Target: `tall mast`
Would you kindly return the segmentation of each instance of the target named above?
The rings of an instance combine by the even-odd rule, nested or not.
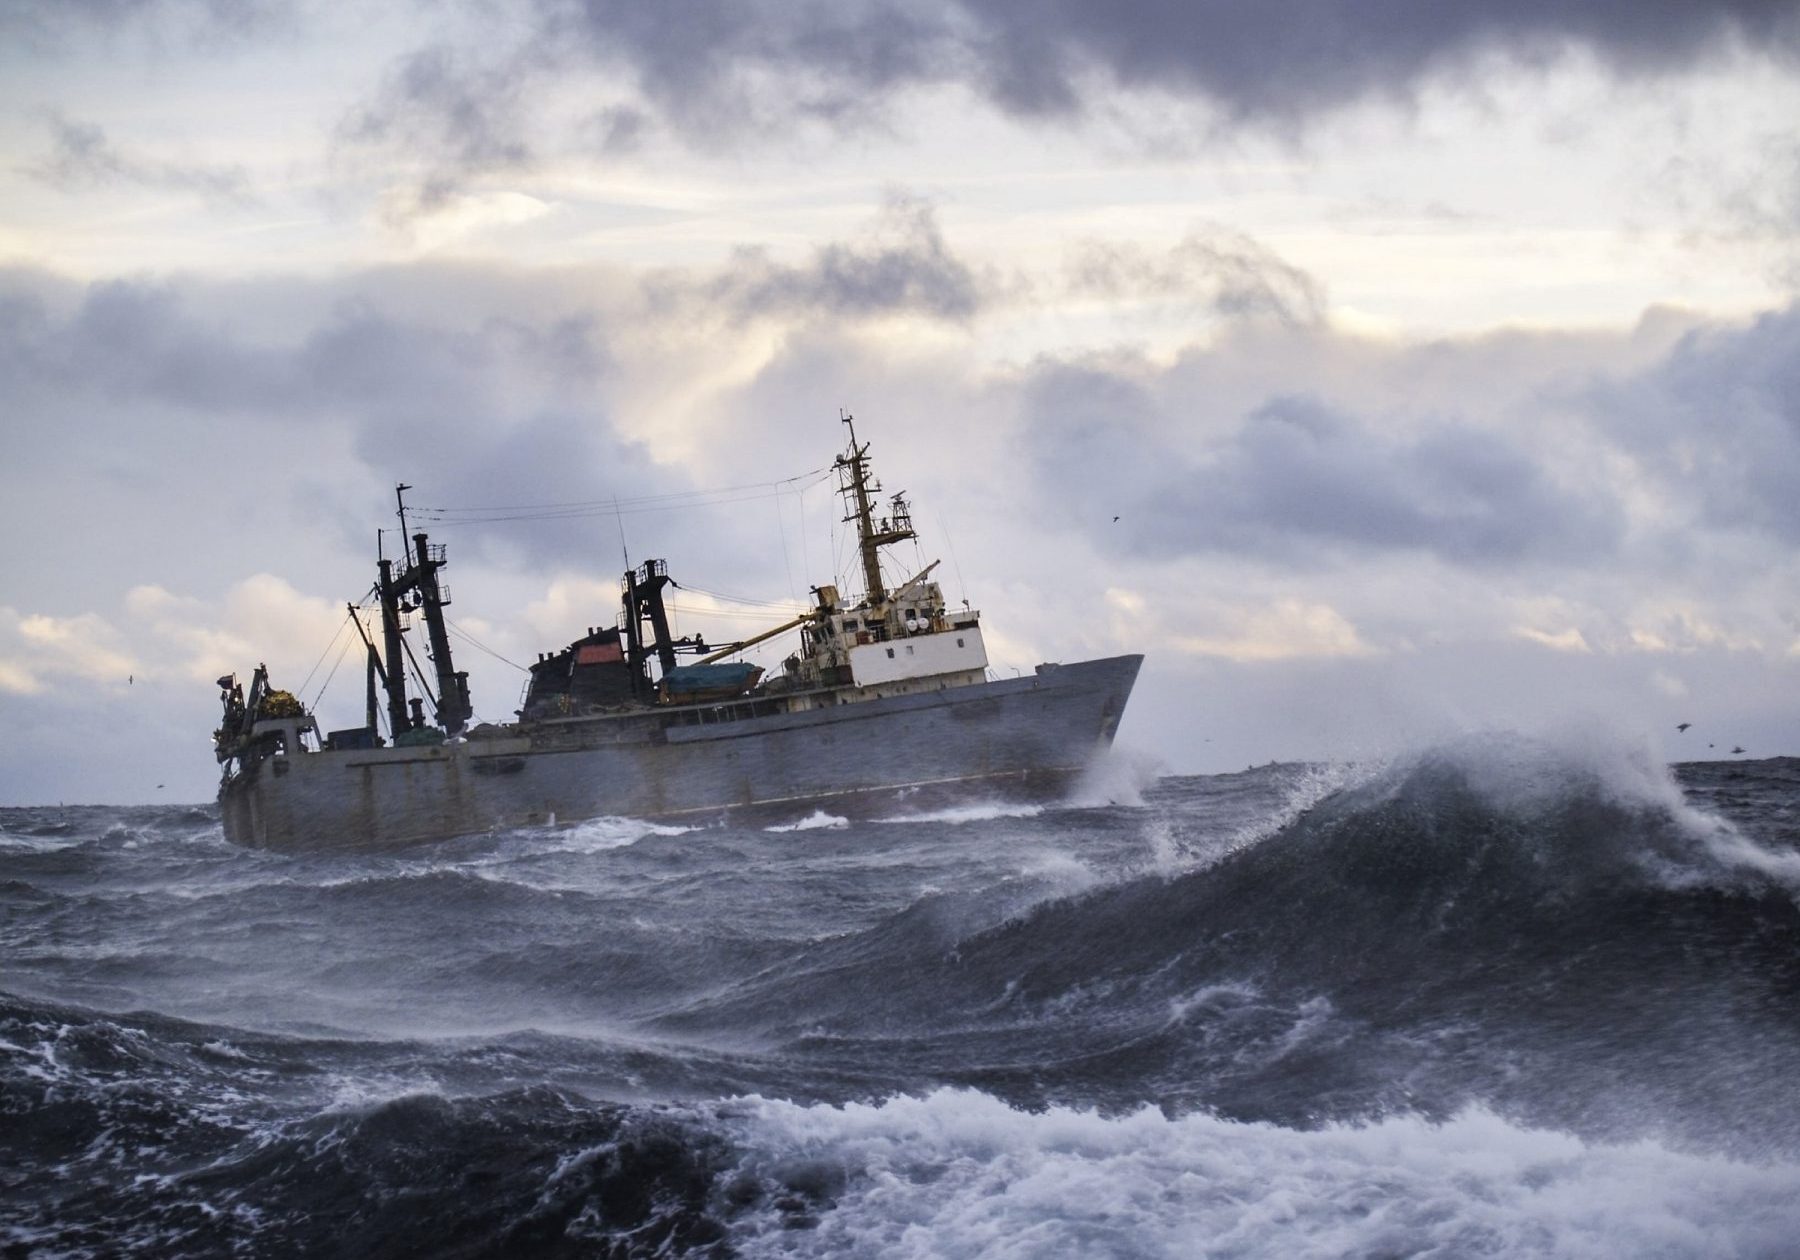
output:
[[[378,564],[384,635],[387,651],[387,675],[390,721],[396,735],[418,724],[407,712],[399,615],[412,607],[401,603],[409,595],[423,614],[439,687],[434,701],[439,722],[449,734],[459,733],[471,715],[466,672],[455,671],[443,611],[450,594],[440,583],[437,572],[446,564],[443,546],[431,546],[424,532],[405,538],[406,512],[403,495],[410,487],[402,483],[396,487],[397,513],[402,523],[406,568],[396,575],[391,562],[382,557]],[[430,691],[421,672],[421,686]]]
[[[367,661],[366,680],[366,725],[372,734],[377,732],[379,711],[377,682],[385,689],[387,685],[387,676],[379,654],[363,625],[356,605],[347,605],[351,619],[365,645]]]
[[[386,655],[386,669],[384,679],[388,697],[388,706],[391,734],[396,737],[411,728],[406,696],[405,663],[402,653],[400,593],[396,586],[392,572],[393,562],[382,556],[378,561],[378,595],[381,608],[383,641]]]
[[[460,732],[471,714],[467,686],[467,673],[455,670],[442,608],[449,602],[449,593],[439,582],[438,571],[445,563],[443,546],[433,547],[428,543],[428,535],[421,532],[413,536],[415,564],[408,576],[415,584],[425,619],[431,654],[438,678],[437,717],[447,733],[454,735]]]
[[[892,517],[876,521],[871,494],[879,492],[880,486],[870,475],[867,445],[857,443],[852,415],[841,410],[840,419],[850,430],[850,448],[834,462],[840,476],[840,492],[850,501],[851,513],[842,519],[855,522],[858,530],[859,547],[868,604],[876,607],[886,600],[887,593],[881,577],[879,557],[881,547],[915,537],[903,493],[893,496],[894,511]]]

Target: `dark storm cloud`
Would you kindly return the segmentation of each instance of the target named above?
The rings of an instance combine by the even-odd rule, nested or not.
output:
[[[325,307],[325,313],[289,323],[278,341],[258,340],[237,321],[205,313],[234,306],[246,293],[206,294],[184,285],[114,282],[85,287],[57,285],[30,273],[0,271],[0,396],[8,399],[9,454],[24,462],[82,449],[154,483],[173,463],[218,469],[235,493],[247,484],[272,498],[288,497],[309,529],[337,527],[358,551],[366,540],[366,487],[403,479],[417,485],[416,504],[461,509],[521,507],[479,527],[434,523],[432,531],[460,543],[464,557],[496,556],[610,571],[617,559],[617,528],[604,504],[694,490],[688,470],[657,463],[650,448],[621,434],[612,417],[609,329],[594,313],[527,319],[469,316],[459,323],[395,314],[358,295],[361,288],[407,289],[406,275],[386,274],[349,284],[347,297],[312,291],[302,305]],[[746,542],[698,509],[632,526],[672,552],[747,565]],[[588,518],[548,519],[530,505],[599,504]],[[313,453],[305,461],[265,464],[265,452],[298,446]],[[430,294],[437,278],[426,268],[416,278],[416,290]]]
[[[533,159],[532,125],[519,99],[560,75],[601,75],[608,89],[633,81],[648,106],[609,104],[579,130],[588,146],[607,156],[632,147],[653,120],[663,120],[697,144],[728,143],[745,134],[782,129],[796,119],[813,119],[833,128],[852,128],[880,116],[885,89],[944,77],[932,66],[941,53],[955,53],[956,40],[942,25],[943,15],[888,5],[677,0],[664,4],[571,4],[516,0],[530,34],[513,45],[456,52],[434,45],[404,58],[372,100],[355,110],[342,129],[347,142],[373,154],[400,150],[428,164],[415,209],[429,213],[474,175],[525,166]]]
[[[240,167],[158,161],[127,153],[111,142],[100,127],[52,113],[47,120],[51,136],[51,152],[39,161],[21,169],[30,176],[64,191],[82,191],[112,185],[131,185],[162,190],[192,192],[210,200],[243,202],[250,199],[248,176]]]
[[[345,122],[341,136],[353,147],[369,150],[393,148],[423,159],[427,170],[414,189],[416,204],[400,214],[429,212],[442,206],[470,176],[525,167],[532,161],[532,151],[526,140],[521,100],[528,78],[513,65],[478,64],[454,50],[437,44],[414,52],[394,68],[375,100]]]
[[[373,273],[335,298],[321,285],[308,301],[329,308],[274,343],[248,336],[238,322],[192,300],[192,287],[173,282],[110,281],[84,286],[51,283],[36,273],[0,270],[0,395],[59,405],[78,398],[164,406],[186,412],[307,423],[346,419],[386,426],[431,423],[454,436],[521,419],[534,399],[549,414],[592,411],[591,400],[604,396],[611,368],[608,330],[600,314],[484,319],[447,309],[441,322],[387,315],[365,295],[378,292],[431,294],[453,274],[429,267]],[[979,312],[985,282],[946,245],[929,205],[895,196],[855,240],[822,244],[802,263],[787,266],[749,248],[715,271],[662,272],[643,281],[640,297],[623,299],[636,314],[611,316],[688,327],[697,319],[845,322],[903,314],[962,321]],[[247,288],[245,302],[289,302],[308,286],[296,284],[272,296]],[[471,292],[478,301],[483,282],[470,275]]]
[[[1596,404],[1608,418],[1612,435],[1660,482],[1672,511],[1706,524],[1773,535],[1790,545],[1800,541],[1800,307],[1791,305],[1740,328],[1707,328],[1686,335],[1662,364],[1635,379],[1596,390]]]
[[[1017,118],[1075,119],[1117,90],[1152,90],[1205,104],[1236,124],[1291,129],[1325,112],[1368,99],[1407,102],[1426,80],[1478,74],[1488,58],[1537,66],[1582,49],[1621,76],[1679,72],[1733,47],[1787,60],[1800,53],[1800,0],[1531,0],[1460,3],[1414,0],[1349,5],[1337,0],[1196,0],[1178,5],[1164,0],[958,0],[905,4],[871,0],[678,0],[653,6],[627,0],[515,0],[523,14],[521,38],[457,55],[431,47],[407,59],[373,101],[356,112],[346,130],[357,144],[403,148],[430,164],[419,206],[428,210],[468,175],[528,164],[535,146],[521,96],[560,76],[601,76],[612,95],[621,85],[636,90],[642,105],[613,106],[624,130],[598,122],[601,151],[638,134],[652,116],[701,146],[736,145],[748,135],[787,137],[798,123],[840,132],[888,125],[897,96],[915,88],[957,84]]]
[[[607,364],[597,329],[576,318],[531,325],[497,318],[459,329],[385,315],[354,299],[283,344],[259,345],[223,321],[203,318],[177,287],[121,282],[94,285],[62,311],[13,277],[0,276],[0,394],[8,397],[21,443],[67,443],[73,426],[85,442],[106,450],[144,448],[149,427],[178,425],[189,431],[231,433],[230,445],[255,444],[254,430],[315,428],[323,453],[341,432],[367,470],[430,482],[435,501],[461,505],[592,498],[603,489],[624,493],[652,478],[644,455],[616,436],[601,399]],[[529,529],[503,526],[494,533],[529,538]]]
[[[1099,6],[1076,0],[960,0],[959,6],[975,26],[990,87],[999,102],[1021,113],[1041,113],[1082,99],[1078,75],[1097,70],[1117,86],[1152,88],[1210,99],[1238,117],[1296,118],[1367,97],[1404,96],[1424,78],[1492,52],[1532,60],[1580,46],[1623,73],[1682,69],[1736,38],[1751,47],[1791,58],[1800,35],[1800,7],[1790,2],[1654,0],[1481,0],[1471,3],[1407,0],[1345,5],[1337,0],[1279,0],[1249,5],[1232,0],[1122,0]]]
[[[1027,276],[970,264],[945,240],[933,206],[918,198],[891,193],[866,229],[852,239],[820,245],[803,263],[779,263],[762,247],[741,247],[713,278],[673,272],[652,276],[645,284],[653,303],[665,309],[694,303],[734,319],[860,319],[905,314],[958,323],[968,322],[996,305],[1023,304],[1073,297],[1123,301],[1171,302],[1226,319],[1269,320],[1295,327],[1321,326],[1326,296],[1317,280],[1245,234],[1214,225],[1195,230],[1171,249],[1160,251],[1121,242],[1089,240],[1073,248],[1060,281],[1035,286]]]
[[[1060,366],[1042,369],[1025,394],[1025,444],[1034,451],[1044,493],[1068,519],[1095,522],[1098,539],[1162,557],[1223,551],[1307,566],[1354,552],[1428,552],[1452,564],[1482,568],[1532,562],[1588,564],[1617,550],[1623,533],[1623,512],[1606,494],[1559,485],[1542,462],[1500,434],[1446,421],[1398,433],[1306,397],[1274,397],[1217,436],[1199,436],[1126,375],[1101,369]]]
[[[869,117],[871,103],[888,89],[943,79],[951,66],[965,57],[953,10],[927,4],[872,3],[867,0],[743,0],[739,3],[683,0],[652,6],[613,0],[532,0],[539,25],[539,46],[547,58],[580,55],[629,65],[646,95],[679,126],[737,132],[746,124],[796,117],[842,122]],[[755,78],[767,75],[778,81],[773,96]]]
[[[28,275],[0,273],[0,383],[14,398],[59,393],[157,404],[198,413],[241,413],[274,421],[356,415],[384,421],[410,411],[456,416],[472,412],[501,417],[525,384],[541,395],[592,391],[608,366],[597,328],[579,319],[550,320],[540,326],[494,318],[463,327],[387,317],[356,296],[338,301],[327,317],[283,343],[269,346],[247,337],[228,320],[202,315],[178,284],[126,281],[95,282],[60,310],[32,287]]]
[[[651,125],[651,119],[644,111],[627,106],[615,106],[599,111],[588,121],[586,129],[591,141],[590,147],[603,156],[611,156],[635,151],[641,144]]]
[[[421,482],[418,503],[457,508],[566,503],[680,488],[681,475],[656,469],[643,447],[618,437],[602,400],[611,365],[602,347],[603,331],[591,319],[573,318],[533,326],[513,320],[486,320],[474,329],[447,329],[395,318],[365,307],[344,310],[297,349],[295,367],[327,414],[351,416],[353,448],[365,465]],[[567,529],[545,529],[521,511],[520,518],[482,526],[483,539],[506,539],[539,556],[582,545]]]
[[[1192,233],[1172,250],[1160,255],[1139,247],[1089,241],[1076,250],[1068,268],[1070,287],[1075,293],[1114,298],[1140,297],[1185,300],[1227,317],[1272,318],[1288,324],[1319,324],[1324,308],[1324,293],[1315,279],[1244,234],[1221,228],[1208,228]]]
[[[109,41],[124,33],[146,33],[155,38],[175,37],[205,48],[246,41],[287,27],[297,16],[297,0],[9,0],[0,7],[0,35],[25,45],[40,53],[55,53],[95,36]]]
[[[930,204],[899,196],[890,197],[867,232],[857,241],[828,243],[816,249],[804,264],[791,266],[775,262],[760,248],[739,249],[721,275],[693,289],[688,281],[664,277],[650,286],[666,301],[686,292],[741,319],[763,316],[861,318],[908,313],[957,322],[972,317],[984,303],[984,282],[946,244]]]
[[[287,410],[295,398],[292,366],[282,354],[250,345],[193,316],[169,286],[121,281],[98,283],[87,289],[69,313],[57,312],[20,276],[0,274],[0,390],[13,400],[101,398],[162,404],[205,412]]]
[[[1274,0],[1249,6],[1236,0],[1124,0],[1102,5],[1079,0],[949,0],[937,5],[898,5],[875,2],[639,5],[625,0],[536,0],[547,45],[562,50],[582,48],[633,67],[647,95],[678,119],[719,121],[756,100],[750,76],[763,75],[787,86],[789,113],[828,117],[846,104],[917,84],[954,81],[975,89],[1011,113],[1034,116],[1075,113],[1088,101],[1094,75],[1115,87],[1151,88],[1202,98],[1241,118],[1296,118],[1367,97],[1405,96],[1425,77],[1491,52],[1535,61],[1580,46],[1626,74],[1680,69],[1735,39],[1755,49],[1791,57],[1800,31],[1794,2],[1647,0],[1533,0],[1466,3],[1408,0],[1352,5],[1336,0]]]

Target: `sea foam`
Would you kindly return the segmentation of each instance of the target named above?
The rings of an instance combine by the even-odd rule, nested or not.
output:
[[[877,1255],[898,1257],[1215,1256],[1529,1255],[1563,1257],[1785,1255],[1800,1233],[1800,1164],[1753,1165],[1672,1151],[1651,1143],[1605,1146],[1557,1132],[1522,1128],[1477,1108],[1438,1125],[1410,1115],[1365,1125],[1299,1130],[1195,1114],[1172,1119],[1150,1106],[1116,1118],[1058,1107],[1027,1114],[977,1091],[944,1089],[924,1097],[897,1097],[879,1105],[809,1106],[754,1098],[741,1103],[735,1122],[747,1155],[738,1175],[768,1187],[769,1204],[737,1239],[742,1255]]]

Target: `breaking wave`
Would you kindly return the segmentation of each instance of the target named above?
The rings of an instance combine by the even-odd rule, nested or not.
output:
[[[1617,745],[1488,736],[1373,767],[1286,766],[1148,784],[1130,804],[962,807],[860,822],[820,812],[780,830],[719,822],[696,830],[613,818],[375,855],[288,857],[233,849],[207,810],[1,810],[0,949],[0,1249],[78,1255],[327,1252],[353,1236],[365,1254],[1132,1255],[1544,1254],[1784,1255],[1800,1225],[1800,1119],[1790,1103],[1800,1058],[1800,763],[1683,767],[1678,777]]]
[[[813,1107],[750,1099],[733,1126],[747,1150],[732,1174],[735,1192],[753,1206],[735,1233],[745,1255],[986,1256],[1107,1255],[1182,1258],[1205,1254],[1338,1257],[1383,1255],[1782,1256],[1800,1233],[1800,1164],[1759,1166],[1647,1145],[1607,1146],[1552,1132],[1520,1128],[1478,1108],[1436,1124],[1413,1116],[1305,1131],[1194,1115],[1171,1118],[1151,1106],[1115,1118],[1060,1107],[1025,1113],[979,1093],[946,1090],[871,1106]]]

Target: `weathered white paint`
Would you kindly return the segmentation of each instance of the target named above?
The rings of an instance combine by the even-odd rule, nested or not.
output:
[[[979,626],[973,626],[934,633],[899,636],[890,640],[852,647],[849,656],[855,682],[858,686],[985,668],[988,662]]]

